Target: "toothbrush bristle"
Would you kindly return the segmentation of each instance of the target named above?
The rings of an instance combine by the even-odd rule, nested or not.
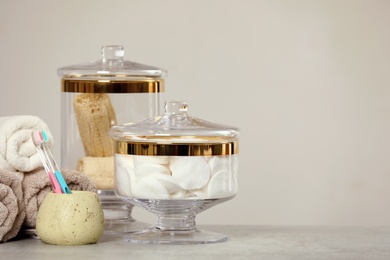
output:
[[[40,131],[38,130],[34,130],[32,133],[32,140],[35,146],[37,146],[42,143],[44,142],[44,140]]]

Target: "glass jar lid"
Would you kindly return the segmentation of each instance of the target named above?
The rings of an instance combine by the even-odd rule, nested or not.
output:
[[[58,68],[57,73],[62,79],[62,92],[79,92],[102,93],[127,93],[131,92],[135,93],[144,92],[163,92],[163,80],[167,74],[166,70],[153,66],[143,64],[124,59],[124,48],[120,45],[107,45],[101,47],[101,59],[84,63],[67,66]]]
[[[187,112],[188,108],[188,103],[184,101],[174,100],[172,101],[167,101],[165,105],[165,114],[160,116],[147,119],[137,123],[131,123],[113,126],[110,130],[110,135],[115,141],[115,147],[116,153],[140,155],[222,155],[238,153],[239,128],[218,124],[189,116]]]

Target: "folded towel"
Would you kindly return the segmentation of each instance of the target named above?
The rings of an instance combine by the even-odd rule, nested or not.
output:
[[[43,200],[47,193],[52,191],[51,184],[46,172],[42,167],[41,167],[29,173],[25,173],[22,185],[24,197],[24,201],[26,210],[26,217],[24,223],[24,227],[30,227],[34,228],[36,224],[36,218],[38,210]],[[60,170],[70,190],[74,190],[91,191],[96,192],[96,187],[94,183],[85,175],[79,172],[72,170]]]
[[[22,225],[26,215],[25,207],[23,197],[22,187],[23,173],[17,172],[11,172],[7,170],[0,168],[0,241],[4,242],[15,237],[18,233]]]
[[[44,130],[47,134],[49,138],[49,148],[53,145],[53,139],[48,127],[47,124],[38,117],[29,115],[21,115],[17,116],[0,117],[0,168],[12,171],[29,172],[37,168],[42,164],[31,139],[31,133],[35,130]]]
[[[97,189],[101,190],[114,189],[114,157],[84,157],[79,160],[77,166],[77,171],[81,172],[87,175],[96,185]]]

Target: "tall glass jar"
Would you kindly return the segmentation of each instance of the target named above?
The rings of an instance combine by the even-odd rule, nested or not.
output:
[[[109,135],[109,130],[113,125],[139,121],[159,114],[162,109],[161,99],[164,92],[164,82],[167,72],[163,69],[130,61],[124,59],[124,47],[119,45],[110,45],[101,47],[101,59],[84,63],[58,68],[57,73],[61,80],[61,168],[75,169],[87,175],[96,185],[99,196],[102,202],[106,220],[106,232],[113,233],[124,233],[137,231],[147,225],[132,219],[131,214],[132,206],[125,204],[114,195],[114,154],[113,141]]]

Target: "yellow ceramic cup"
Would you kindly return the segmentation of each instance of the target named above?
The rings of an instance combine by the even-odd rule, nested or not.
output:
[[[46,195],[38,211],[36,222],[36,231],[40,239],[45,243],[59,245],[79,245],[96,243],[102,235],[104,231],[104,215],[102,206],[96,193],[87,191],[71,191],[73,194],[59,194],[51,192]]]

